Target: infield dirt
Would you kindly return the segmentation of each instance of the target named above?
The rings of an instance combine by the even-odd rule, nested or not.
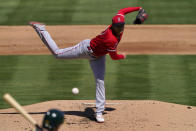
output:
[[[123,37],[118,47],[119,52],[124,52],[128,54],[196,54],[196,36],[195,38],[196,30],[196,25],[146,25],[138,26],[126,25]],[[34,30],[29,26],[0,26],[0,55],[7,54],[13,54],[11,55],[18,54],[51,54],[41,41]],[[46,28],[56,42],[59,46],[61,48],[72,46],[76,44],[85,39],[91,39],[102,32],[107,26],[103,25],[97,26],[99,25],[90,25],[92,26],[86,25],[88,26],[46,26]]]
[[[25,106],[25,108],[40,124],[44,114],[48,109],[55,108],[59,109],[65,112],[65,121],[59,131],[101,131],[99,130],[108,131],[195,131],[196,127],[196,117],[195,119],[196,112],[196,108],[194,107],[180,105],[162,102],[156,101],[138,101],[120,100],[106,101],[110,105],[106,105],[105,113],[104,115],[105,119],[105,123],[99,123],[95,122],[94,115],[94,105],[83,103],[92,103],[95,101],[79,100],[59,100]],[[5,109],[0,111],[0,131],[13,131],[13,129],[16,131],[23,131],[32,129],[32,126],[20,115],[16,111],[12,109]]]

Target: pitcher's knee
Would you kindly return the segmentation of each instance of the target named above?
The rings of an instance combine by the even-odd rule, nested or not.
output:
[[[60,51],[61,50],[56,50],[53,54],[56,59],[60,59],[61,57],[62,52],[61,54]]]

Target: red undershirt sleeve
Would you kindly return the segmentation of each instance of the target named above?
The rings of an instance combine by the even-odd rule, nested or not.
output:
[[[118,14],[120,14],[124,15],[132,12],[137,11],[141,9],[141,7],[127,7],[129,8],[124,8],[118,11]]]
[[[118,44],[118,43],[115,42],[117,41],[108,41],[107,44],[108,49],[107,50],[110,56],[113,60],[118,60],[123,59],[126,57],[124,55],[120,54],[117,53],[117,48],[116,48]]]
[[[117,51],[110,51],[109,53],[110,57],[114,60],[117,60],[124,59],[124,55],[120,54],[117,54]]]

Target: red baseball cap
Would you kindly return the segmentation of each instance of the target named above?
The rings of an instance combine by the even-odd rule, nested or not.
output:
[[[121,23],[125,23],[125,20],[124,15],[118,14],[112,18],[112,23],[115,24]]]

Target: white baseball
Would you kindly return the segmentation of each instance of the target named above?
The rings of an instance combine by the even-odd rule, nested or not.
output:
[[[72,93],[74,94],[78,94],[79,93],[79,89],[75,87],[73,88],[72,89]]]

